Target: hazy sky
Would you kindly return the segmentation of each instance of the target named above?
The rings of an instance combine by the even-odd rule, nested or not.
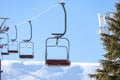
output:
[[[32,18],[34,17],[34,19],[32,19],[33,31],[33,36],[32,41],[34,42],[35,48],[35,58],[32,60],[37,60],[44,61],[45,53],[45,41],[48,37],[52,37],[51,33],[59,32],[63,32],[64,26],[64,16],[62,8],[60,4],[58,4],[59,0],[12,0],[0,0],[0,17],[6,17],[11,18],[7,21],[7,25],[10,27],[9,34],[9,39],[14,38],[15,31],[14,26],[15,25],[17,25],[18,33],[18,42],[20,42],[24,39],[29,38],[30,34],[29,25],[27,21]],[[70,40],[70,60],[73,62],[97,62],[104,57],[101,56],[105,53],[105,52],[103,48],[102,43],[100,39],[100,35],[95,32],[99,29],[98,22],[97,14],[100,13],[102,14],[107,13],[112,11],[113,13],[115,10],[115,3],[119,1],[117,0],[62,0],[66,3],[65,6],[67,13],[67,32],[65,36],[66,37]],[[19,59],[18,54],[11,54],[13,55],[5,56],[4,55],[4,59]],[[64,55],[61,53],[64,51],[60,51],[56,49],[55,49],[56,54],[53,56],[57,55],[56,56]],[[57,3],[58,5],[55,4]],[[23,22],[25,21],[26,23]],[[23,23],[25,24],[20,24]]]

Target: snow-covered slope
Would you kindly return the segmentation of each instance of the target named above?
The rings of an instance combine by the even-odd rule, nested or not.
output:
[[[44,62],[36,61],[9,61],[5,60],[3,61],[2,62],[2,66],[3,74],[2,72],[1,77],[2,79],[0,80],[95,80],[88,77],[89,72],[90,73],[94,73],[96,68],[100,67],[98,63],[72,63],[71,66],[67,67],[49,67],[44,65]]]

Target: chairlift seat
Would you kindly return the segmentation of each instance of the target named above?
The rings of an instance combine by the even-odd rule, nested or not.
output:
[[[19,55],[20,58],[34,58],[34,55]]]
[[[6,52],[2,52],[1,55],[8,55],[10,54]]]
[[[8,53],[18,53],[18,50],[8,50]]]
[[[51,65],[56,66],[54,65],[63,66],[69,66],[71,64],[69,60],[65,59],[47,59],[46,61],[46,65],[51,66],[49,65],[53,66]]]

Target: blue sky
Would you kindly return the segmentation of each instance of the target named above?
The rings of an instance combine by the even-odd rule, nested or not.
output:
[[[70,0],[62,0],[66,3],[65,5],[67,13],[67,32],[65,36],[66,37],[70,40],[70,60],[73,62],[97,62],[101,59],[103,59],[102,55],[106,52],[104,50],[102,44],[102,43],[100,39],[100,35],[95,32],[99,29],[98,22],[97,14],[99,13],[103,14],[108,12],[115,11],[115,3],[119,1],[117,0]],[[0,17],[7,17],[11,19],[7,21],[7,25],[10,27],[9,34],[10,39],[14,37],[15,32],[14,29],[14,25],[16,25],[18,30],[18,42],[19,42],[28,37],[29,37],[29,26],[28,22],[24,24],[21,24],[22,23],[25,21],[29,21],[28,20],[44,11],[50,7],[56,4],[59,0],[36,0],[32,1],[28,0],[10,0],[12,1],[6,0],[1,0],[0,3],[0,8],[1,12],[0,13]],[[64,28],[63,11],[61,5],[58,4],[53,8],[45,13],[39,16],[32,20],[33,30],[33,36],[32,41],[34,42],[35,46],[35,56],[34,60],[37,60],[44,61],[45,53],[45,41],[48,37],[52,37],[51,33],[58,32],[62,32]],[[11,54],[13,55],[5,56],[4,55],[4,59],[19,59],[18,54]],[[62,52],[62,50],[60,54],[60,51],[55,51],[57,56],[61,56],[60,55]],[[21,25],[17,25],[18,24],[20,24]]]

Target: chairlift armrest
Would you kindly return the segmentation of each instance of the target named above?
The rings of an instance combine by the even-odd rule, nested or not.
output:
[[[52,33],[52,35],[64,35],[61,33]]]
[[[29,42],[31,40],[22,40],[25,42]]]

